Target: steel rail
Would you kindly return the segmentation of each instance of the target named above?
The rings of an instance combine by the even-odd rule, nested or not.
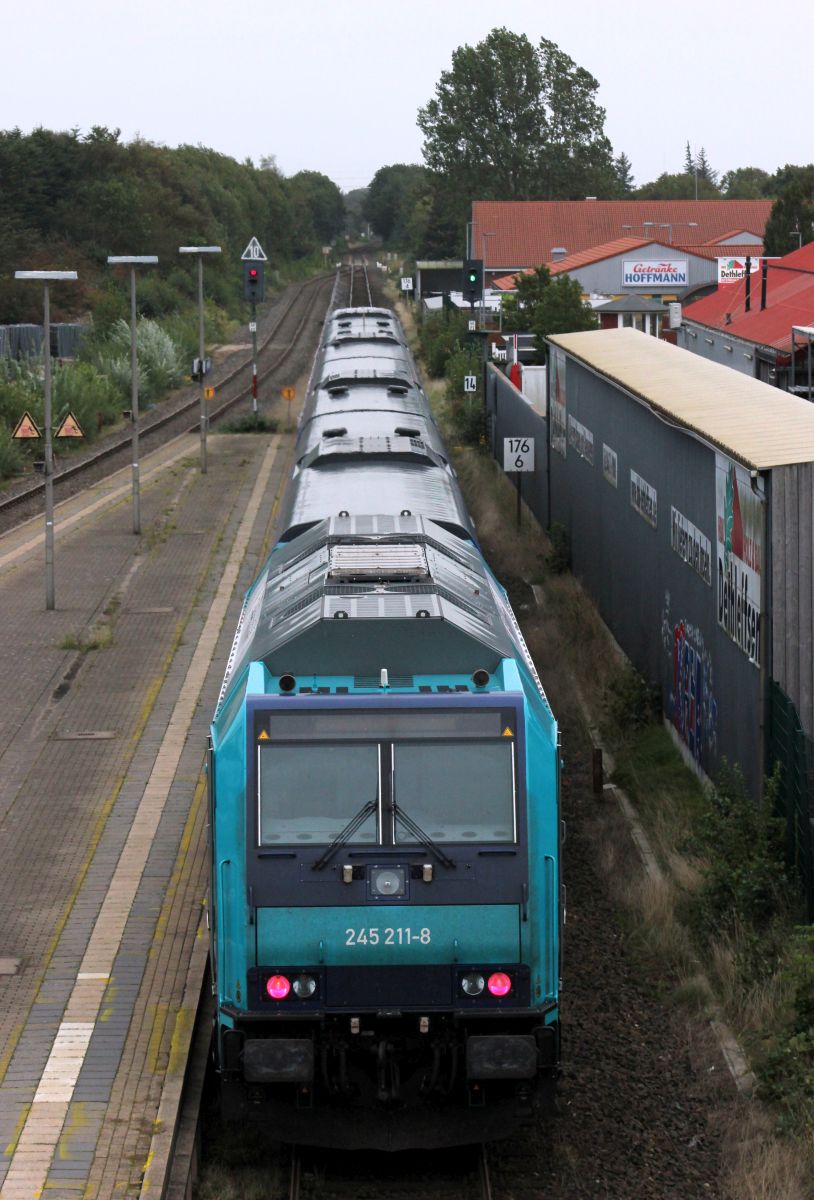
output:
[[[304,294],[310,294],[311,301],[285,349],[263,370],[263,379],[282,365],[293,350],[298,337],[311,314],[321,287],[326,283],[326,276],[319,276],[312,280],[307,281],[288,303],[259,349],[258,355],[262,355],[268,348],[283,324]],[[100,463],[130,448],[132,435],[128,432],[81,461],[65,467],[54,476],[54,485],[58,486],[90,470]],[[160,414],[156,419],[140,424],[140,434],[144,439],[172,422],[183,418],[187,412],[198,411],[199,400],[197,394],[193,398],[167,413]],[[43,494],[46,486],[43,481],[0,501],[0,518],[17,507]],[[250,380],[243,389],[210,412],[210,421],[215,420],[250,394]],[[251,369],[251,356],[247,357],[218,381],[217,388],[222,388],[232,383],[243,372]],[[197,420],[192,428],[197,429]]]
[[[301,1183],[301,1160],[298,1147],[295,1144],[290,1147],[291,1154],[288,1196],[288,1200],[299,1200]]]
[[[482,1200],[493,1200],[493,1196],[487,1149],[487,1145],[483,1142],[478,1149],[478,1174]]]

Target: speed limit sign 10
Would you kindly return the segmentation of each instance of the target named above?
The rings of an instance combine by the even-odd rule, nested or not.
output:
[[[534,472],[534,438],[505,437],[504,445],[503,468],[505,472]]]

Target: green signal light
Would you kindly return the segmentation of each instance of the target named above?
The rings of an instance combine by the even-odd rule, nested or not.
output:
[[[473,271],[470,271],[468,277],[469,283],[477,283],[477,273]]]

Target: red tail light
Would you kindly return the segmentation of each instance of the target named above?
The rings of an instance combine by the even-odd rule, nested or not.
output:
[[[266,991],[270,998],[278,1001],[286,998],[290,992],[291,986],[290,982],[284,975],[273,975],[266,981]]]
[[[489,978],[487,984],[488,991],[493,995],[499,997],[505,996],[511,991],[512,985],[511,978],[506,974],[502,972],[495,972]]]

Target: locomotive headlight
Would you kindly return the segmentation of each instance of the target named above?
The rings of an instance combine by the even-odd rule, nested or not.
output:
[[[313,976],[307,975],[301,975],[296,978],[293,983],[293,991],[296,996],[301,999],[307,999],[314,995],[317,985],[317,981]]]
[[[390,866],[384,867],[374,866],[369,868],[368,879],[369,893],[372,898],[390,898],[405,897],[407,893],[407,869],[402,866]]]
[[[462,976],[461,981],[461,989],[467,996],[474,997],[478,996],[483,992],[485,985],[485,981],[484,976],[476,972],[472,972]]]

